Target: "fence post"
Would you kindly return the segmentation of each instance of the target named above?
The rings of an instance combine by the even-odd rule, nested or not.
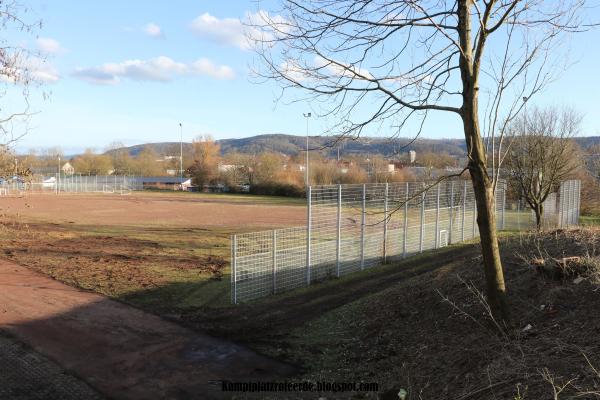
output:
[[[577,189],[576,196],[576,224],[579,225],[580,213],[580,205],[581,199],[580,201],[581,191],[581,180],[577,180],[576,183],[576,191]]]
[[[521,201],[520,196],[519,197],[517,200],[517,230],[519,231],[521,230],[520,217],[520,205]]]
[[[423,252],[424,229],[425,208],[425,206],[426,193],[424,192],[423,192],[421,198],[422,202],[421,203],[420,226],[420,235],[419,252]]]
[[[384,213],[383,236],[383,264],[387,263],[387,245],[388,223],[388,202],[389,188],[389,184],[387,183],[385,184],[384,205]]]
[[[404,214],[403,235],[403,258],[407,257],[406,256],[407,249],[407,245],[408,213],[409,191],[409,184],[407,181],[406,186],[406,191],[404,209]]]
[[[572,194],[571,199],[572,197],[571,208],[571,224],[575,226],[575,211],[576,191],[576,182],[575,180],[571,180],[571,190]]]
[[[339,277],[340,275],[340,266],[341,244],[341,217],[342,195],[342,186],[338,184],[337,213],[337,232],[336,255],[336,276]]]
[[[361,228],[361,259],[360,264],[361,270],[364,270],[365,258],[365,235],[366,213],[366,184],[363,184],[362,189],[362,205]]]
[[[566,228],[568,225],[568,193],[569,193],[568,189],[568,185],[566,181],[562,183],[564,190],[563,212],[563,219],[562,228]]]
[[[439,248],[439,228],[440,206],[440,187],[441,183],[437,183],[436,202],[436,211],[435,232],[435,249]]]
[[[465,227],[466,207],[467,186],[467,182],[465,179],[463,187],[463,203],[462,207],[461,228],[461,242],[464,242],[465,238]]]
[[[273,230],[272,237],[272,257],[273,261],[272,266],[272,278],[273,294],[277,293],[276,292],[276,285],[277,263],[277,230]]]
[[[476,224],[477,207],[475,197],[473,200],[473,207],[472,226],[472,238],[475,238]]]
[[[311,285],[310,284],[311,276],[311,267],[310,263],[311,259],[311,244],[312,212],[312,187],[309,186],[307,189],[307,232],[306,255],[306,274],[307,286]]]
[[[232,291],[233,303],[237,305],[237,259],[236,261],[237,255],[237,235],[233,235],[232,239],[232,243],[231,268],[232,269],[231,273]]]
[[[507,183],[503,181],[502,190],[503,190],[502,195],[502,200],[501,219],[501,229],[504,230],[505,228],[505,217],[506,199],[506,195]]]
[[[452,244],[453,234],[453,228],[454,222],[453,224],[454,212],[454,181],[452,181],[450,185],[451,190],[450,199],[450,209],[449,214],[450,218],[449,227],[448,244]]]

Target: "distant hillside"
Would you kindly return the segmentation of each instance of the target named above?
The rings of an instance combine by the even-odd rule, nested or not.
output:
[[[341,154],[378,154],[386,156],[392,156],[399,153],[404,153],[410,150],[414,150],[418,152],[430,151],[447,152],[454,155],[463,155],[465,151],[464,141],[459,139],[441,139],[437,140],[425,139],[420,139],[412,143],[410,139],[404,138],[393,139],[387,138],[362,138],[355,140],[348,139],[337,143],[335,136],[309,137],[309,149],[321,149],[332,156],[336,154],[339,146]],[[223,152],[236,151],[246,153],[259,152],[267,150],[290,155],[298,154],[306,148],[306,138],[302,136],[297,136],[278,134],[264,135],[239,139],[225,139],[219,141]]]
[[[466,153],[466,147],[463,139],[418,139],[413,142],[407,138],[362,138],[355,140],[346,140],[336,144],[334,137],[328,136],[309,138],[309,146],[311,150],[318,149],[331,156],[335,156],[339,147],[341,156],[361,154],[382,155],[388,157],[414,150],[418,153],[429,152],[445,152],[456,157],[464,157]],[[237,139],[226,139],[218,140],[223,154],[235,151],[242,153],[258,153],[269,151],[290,155],[297,155],[306,148],[306,137],[281,134],[269,134]],[[180,142],[163,142],[137,145],[125,148],[133,156],[139,154],[145,146],[152,147],[159,155],[179,155],[180,147]],[[600,135],[591,137],[581,137],[574,140],[584,149],[600,143]],[[191,143],[183,143],[185,153],[191,151]],[[109,153],[117,150],[110,150]]]
[[[154,151],[160,155],[174,155],[179,154],[180,150],[180,142],[162,142],[160,143],[148,143],[142,144],[110,150],[106,151],[105,154],[110,154],[117,151],[123,150],[127,150],[131,156],[136,156],[146,147],[151,147]],[[191,143],[183,143],[183,150],[187,152],[191,151],[192,148]]]

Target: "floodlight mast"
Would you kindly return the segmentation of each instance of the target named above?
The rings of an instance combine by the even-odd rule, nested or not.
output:
[[[179,123],[180,129],[180,182],[181,188],[183,191],[183,132],[182,123]]]
[[[305,185],[307,189],[310,185],[309,178],[309,119],[311,116],[311,112],[307,112],[309,113],[303,113],[303,115],[306,119],[306,152],[305,173]]]

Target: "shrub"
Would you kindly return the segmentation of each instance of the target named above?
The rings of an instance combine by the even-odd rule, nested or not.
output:
[[[258,195],[283,196],[286,197],[305,197],[305,192],[304,188],[297,185],[285,183],[280,183],[275,182],[269,183],[255,184],[250,186],[250,193]]]

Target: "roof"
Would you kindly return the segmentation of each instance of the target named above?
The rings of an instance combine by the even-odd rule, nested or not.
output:
[[[145,183],[150,183],[173,184],[181,184],[186,183],[191,180],[191,178],[169,177],[134,177],[135,181]]]

